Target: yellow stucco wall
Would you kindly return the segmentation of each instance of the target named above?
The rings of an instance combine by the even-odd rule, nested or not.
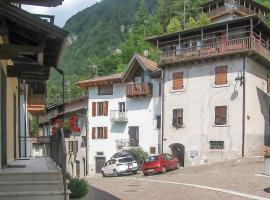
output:
[[[16,145],[16,157],[18,157],[19,145],[18,141],[19,129],[19,116],[18,111],[19,113],[18,104],[18,82],[17,78],[7,78],[6,88],[7,94],[7,114],[6,112],[7,120],[7,161],[9,162],[15,159],[14,156],[14,145]],[[14,144],[14,115],[14,94],[16,97],[16,108],[17,106],[16,113],[16,140],[16,144]],[[10,64],[10,61],[6,61],[0,60],[0,66],[5,72],[6,73],[7,64]],[[0,37],[0,44],[3,43],[3,38]]]

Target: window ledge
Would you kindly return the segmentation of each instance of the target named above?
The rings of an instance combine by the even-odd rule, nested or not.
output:
[[[213,124],[213,127],[228,127],[229,125],[230,124],[219,125]]]
[[[212,85],[213,88],[216,88],[229,87],[230,85],[229,81],[227,84],[217,85],[214,83]]]
[[[171,126],[176,129],[186,128],[185,124],[181,125],[183,126]]]
[[[224,149],[209,149],[209,152],[224,152]]]

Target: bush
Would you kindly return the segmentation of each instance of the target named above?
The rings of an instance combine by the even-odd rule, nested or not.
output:
[[[132,148],[128,150],[136,160],[140,165],[148,155],[148,153],[144,151],[141,147],[135,147],[137,148]]]
[[[68,188],[71,192],[71,198],[80,198],[85,196],[88,192],[88,186],[87,182],[83,179],[78,178],[68,177],[69,182],[68,184]]]

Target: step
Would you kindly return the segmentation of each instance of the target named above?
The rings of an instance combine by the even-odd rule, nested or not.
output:
[[[47,181],[62,181],[62,176],[61,172],[57,172],[53,171],[55,172],[43,172],[45,173],[40,172],[30,173],[32,172],[16,173],[0,173],[0,182],[1,182],[10,181],[8,182],[15,181],[40,181],[38,180]]]
[[[39,180],[41,181],[0,181],[0,192],[5,192],[22,191],[26,191],[24,192],[30,191],[34,191],[32,190],[39,191],[62,191],[64,190],[63,181],[58,180],[54,181],[45,181]]]
[[[34,191],[30,192],[0,192],[0,200],[64,200],[64,192],[56,191]]]

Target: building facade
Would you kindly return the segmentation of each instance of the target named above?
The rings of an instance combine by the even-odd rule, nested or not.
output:
[[[158,46],[160,53],[159,65],[163,70],[163,80],[162,139],[162,147],[164,152],[171,152],[181,160],[183,166],[188,166],[223,161],[229,159],[234,159],[254,155],[262,155],[264,147],[269,145],[269,102],[269,58],[270,54],[269,47],[269,27],[261,20],[262,16],[243,14],[238,17],[234,17],[232,12],[225,13],[232,18],[223,19],[224,15],[213,13],[211,5],[218,6],[221,1],[212,1],[209,7],[209,15],[216,15],[214,23],[206,26],[165,35],[149,38],[148,41]],[[250,7],[256,9],[260,8],[260,14],[264,11],[263,17],[268,9],[262,8],[252,1],[248,0]],[[248,1],[224,1],[227,3],[233,3],[241,4]]]
[[[89,89],[89,131],[91,134],[89,142],[89,174],[101,173],[100,170],[108,159],[109,159],[116,153],[134,147],[140,147],[148,153],[156,153],[160,152],[160,90],[160,79],[161,73],[158,69],[156,63],[139,55],[134,55],[127,68],[123,73],[104,77],[99,77],[77,83],[78,86]]]

